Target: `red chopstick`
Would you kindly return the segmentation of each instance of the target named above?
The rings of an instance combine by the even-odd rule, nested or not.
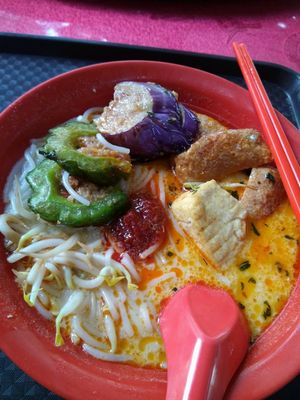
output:
[[[284,186],[297,219],[300,224],[300,166],[297,160],[288,140],[272,105],[264,88],[257,71],[244,43],[233,43],[233,47],[241,70],[245,80],[257,114],[263,129],[264,137],[272,153]]]

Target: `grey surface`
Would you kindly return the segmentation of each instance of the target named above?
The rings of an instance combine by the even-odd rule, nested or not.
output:
[[[51,57],[35,55],[3,53],[0,56],[0,110],[2,110],[22,94],[34,86],[49,78],[72,69],[93,63],[91,59],[87,60],[75,58],[63,57]],[[30,400],[37,399],[60,399],[55,395],[34,381],[24,373],[7,358],[4,354],[0,352],[0,399],[5,399],[9,400],[22,399]],[[264,82],[266,88],[273,104],[276,108],[295,124],[296,121],[289,95],[278,85],[268,82]],[[291,400],[300,398],[300,378],[296,378],[292,383],[269,399],[275,400],[284,399]],[[243,84],[243,79],[227,75],[225,77],[239,84]],[[99,62],[99,59],[95,59],[94,62]]]

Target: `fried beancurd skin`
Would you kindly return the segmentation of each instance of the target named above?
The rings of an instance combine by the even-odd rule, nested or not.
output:
[[[253,168],[249,177],[248,186],[245,191],[241,200],[241,204],[247,212],[247,217],[254,219],[259,219],[267,216],[273,213],[283,200],[285,196],[285,191],[277,168],[273,167],[262,167],[258,168]]]
[[[108,188],[103,192],[103,196],[92,202],[88,205],[83,205],[77,202],[73,202],[64,197],[60,192],[62,169],[58,164],[51,160],[44,160],[33,170],[28,173],[26,178],[32,190],[32,194],[28,201],[28,205],[33,212],[37,214],[43,219],[50,222],[59,223],[69,226],[77,227],[93,225],[101,225],[111,221],[114,218],[126,211],[128,204],[128,199],[127,195],[117,188]]]
[[[236,130],[225,130],[201,136],[186,152],[182,153],[175,158],[175,169],[177,177],[183,182],[190,181],[207,181],[212,179],[219,180],[233,173],[244,169],[256,167],[272,162],[272,156],[270,151],[264,141],[263,141],[259,132],[253,129],[238,129]]]
[[[116,183],[122,178],[126,178],[130,174],[132,167],[128,156],[106,148],[102,146],[96,137],[98,131],[95,125],[76,121],[71,121],[51,129],[46,139],[46,143],[40,152],[47,158],[55,161],[64,169],[72,175],[84,178],[94,183],[104,185],[110,185]]]

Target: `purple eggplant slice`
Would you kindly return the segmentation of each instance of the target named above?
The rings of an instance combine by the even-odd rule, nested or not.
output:
[[[98,130],[110,143],[130,149],[130,154],[133,159],[145,161],[155,159],[170,154],[177,154],[186,150],[199,137],[199,122],[196,115],[190,110],[182,104],[178,103],[176,94],[172,91],[168,90],[157,84],[152,83],[132,82],[123,82],[115,85],[114,98],[104,110],[102,114],[96,122]]]

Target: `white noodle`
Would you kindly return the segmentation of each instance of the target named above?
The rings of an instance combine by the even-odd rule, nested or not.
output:
[[[130,153],[130,149],[128,148],[114,145],[109,142],[99,133],[96,136],[99,142],[105,147],[111,150],[124,154],[128,154]]]
[[[185,233],[184,232],[179,225],[173,214],[172,210],[171,210],[167,208],[166,210],[174,228],[180,236],[185,237]]]
[[[115,289],[118,295],[118,300],[122,302],[123,304],[126,300],[126,295],[122,287],[121,288],[121,284],[117,284],[119,285],[115,285],[114,289]]]
[[[165,257],[162,253],[163,252],[157,252],[154,257],[155,260],[158,265],[162,264],[166,264],[167,263],[167,259]]]
[[[90,305],[89,318],[91,321],[95,321],[97,317],[97,301],[96,297],[94,293],[90,293]]]
[[[135,267],[133,260],[131,258],[128,253],[123,253],[122,256],[121,260],[123,264],[128,270],[132,276],[136,281],[136,282],[140,282],[140,276],[138,272]]]
[[[80,203],[86,206],[88,206],[90,205],[90,201],[84,197],[82,196],[73,189],[69,182],[69,176],[70,176],[68,172],[64,170],[62,174],[62,183],[65,189],[69,194],[73,198]]]
[[[143,268],[150,270],[154,270],[156,266],[155,263],[143,263]]]
[[[11,205],[16,214],[18,214],[22,217],[26,219],[31,219],[34,217],[33,213],[26,210],[24,206],[21,198],[20,189],[19,183],[17,177],[15,177],[14,182],[14,194],[16,195],[11,198]]]
[[[111,315],[114,320],[117,320],[119,317],[115,302],[116,300],[109,289],[108,288],[103,286],[103,287],[100,288],[100,293],[102,296]]]
[[[130,300],[129,303],[128,311],[131,319],[137,330],[139,335],[142,337],[146,337],[148,334],[145,330],[140,318],[139,313],[138,307],[134,304],[134,302]]]
[[[94,347],[84,344],[82,347],[84,351],[96,358],[99,359],[107,361],[118,362],[122,362],[131,360],[131,357],[127,355],[123,355],[110,353],[103,352],[94,348]]]
[[[111,261],[111,258],[113,254],[114,250],[111,246],[105,253],[105,260],[104,262],[105,266],[109,266]]]
[[[72,319],[72,327],[77,336],[81,338],[85,343],[89,345],[103,350],[107,350],[107,346],[99,341],[95,339],[85,331],[81,325],[81,322],[78,316],[74,316]]]
[[[92,114],[93,114],[97,113],[97,115],[94,115],[93,118],[96,118],[98,115],[99,112],[99,116],[101,113],[102,115],[103,109],[102,107],[92,107],[88,109],[82,114],[82,120],[80,121],[90,122],[89,116]]]
[[[161,202],[164,207],[165,205],[165,192],[164,181],[165,173],[164,171],[160,171],[159,174],[159,197]]]
[[[123,303],[119,303],[119,308],[122,321],[123,324],[122,327],[128,336],[131,337],[134,335],[133,329],[130,321],[125,307]]]
[[[139,308],[140,312],[140,316],[142,319],[144,323],[145,328],[148,334],[150,335],[153,331],[153,330],[150,317],[149,315],[149,311],[147,307],[146,303],[142,303],[140,307]]]
[[[111,350],[114,354],[117,348],[117,337],[114,323],[112,319],[109,315],[105,315],[104,318],[104,323],[107,335],[111,345]]]
[[[147,285],[147,289],[149,289],[153,287],[166,280],[172,279],[176,279],[176,275],[175,272],[171,272],[169,273],[163,274],[162,276],[152,279],[154,280],[149,281]]]
[[[139,254],[139,256],[141,259],[145,259],[146,258],[155,252],[159,247],[161,243],[159,242],[151,246],[145,250],[143,252]]]

